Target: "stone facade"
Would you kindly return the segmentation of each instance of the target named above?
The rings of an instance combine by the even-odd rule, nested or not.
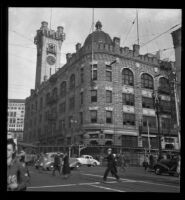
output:
[[[139,55],[139,45],[133,45],[133,51],[126,47],[120,47],[120,39],[116,37],[112,40],[109,35],[101,30],[102,27],[99,22],[98,27],[96,23],[97,30],[88,36],[83,46],[79,42],[76,46],[76,53],[66,55],[67,63],[47,80],[42,82],[39,86],[37,90],[32,90],[31,94],[26,100],[25,133],[25,138],[26,142],[38,142],[41,144],[56,144],[61,145],[74,143],[78,144],[81,143],[88,144],[92,141],[102,145],[113,144],[123,146],[125,137],[133,136],[133,141],[137,141],[139,134],[139,124],[144,115],[149,116],[155,116],[155,109],[142,108],[142,96],[148,95],[151,96],[153,89],[141,88],[141,77],[143,73],[147,73],[153,78],[155,91],[159,85],[159,79],[163,77],[167,78],[167,74],[171,67],[171,63],[158,60],[155,55]],[[123,69],[128,69],[132,71],[134,79],[134,86],[122,84],[122,73]],[[123,105],[122,98],[122,93],[133,93],[135,102],[134,106]],[[123,113],[135,113],[135,125],[123,125]],[[112,66],[112,81],[106,81],[106,65]],[[97,80],[92,81],[92,64],[97,66]],[[67,87],[65,96],[61,96],[60,89],[62,82],[66,82]],[[91,123],[91,110],[97,111],[97,123]],[[106,90],[112,91],[112,102],[107,104],[106,100]],[[156,148],[157,142],[157,128],[153,128],[150,133],[156,140],[153,148]],[[97,90],[97,102],[91,102],[91,90]],[[112,123],[106,123],[106,111],[112,111]],[[70,80],[73,73],[75,76],[75,84],[74,89],[70,88]],[[65,112],[61,112],[59,104],[66,103],[66,107]],[[46,103],[46,97],[47,93],[53,93],[49,103]],[[166,113],[161,113],[161,117],[165,117],[170,118],[171,112]],[[72,109],[71,97],[75,98],[74,109]],[[176,138],[176,133],[171,130],[170,137]],[[95,38],[93,45],[93,61],[92,58],[92,38]],[[83,104],[81,104],[81,94],[83,91]],[[43,105],[41,109],[40,105],[41,97],[43,100]],[[117,58],[119,58],[119,62],[111,63]],[[163,130],[164,136],[170,130]],[[81,74],[83,70],[83,82],[81,82]],[[57,88],[56,96],[53,92],[54,88]],[[170,95],[161,94],[163,97],[166,96],[170,99]],[[83,112],[83,123],[81,123],[81,116]],[[65,119],[65,128],[61,123]],[[54,117],[47,117],[47,112]],[[135,143],[134,147],[138,147],[138,142]],[[154,78],[156,74],[161,74],[156,78]],[[160,68],[162,63],[165,68]],[[145,127],[143,134],[147,131]]]

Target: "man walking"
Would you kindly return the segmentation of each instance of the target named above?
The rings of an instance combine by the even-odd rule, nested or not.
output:
[[[16,158],[15,146],[16,146],[13,140],[14,139],[8,139],[7,144],[7,191],[26,191],[29,180],[30,180],[29,175],[25,167],[26,166],[17,159],[19,158]]]
[[[105,171],[103,179],[103,182],[106,183],[107,177],[110,171],[111,171],[112,175],[114,175],[116,177],[117,181],[120,181],[118,174],[117,176],[116,162],[114,157],[112,153],[112,149],[109,148],[108,150],[107,163],[107,169]]]
[[[52,175],[55,176],[55,171],[57,170],[59,173],[60,176],[60,165],[61,167],[60,159],[59,155],[61,154],[57,153],[54,158],[54,162],[53,171]]]

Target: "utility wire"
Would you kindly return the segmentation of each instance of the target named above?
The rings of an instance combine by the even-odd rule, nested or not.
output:
[[[181,24],[178,24],[172,27],[166,31],[160,34],[147,42],[142,44],[141,47],[142,47],[156,39],[164,34],[168,32],[177,26]]]
[[[123,47],[125,43],[125,41],[126,41],[129,34],[134,24],[137,17],[138,16],[136,16],[130,27],[129,31],[128,31],[125,39],[123,43]]]
[[[10,30],[10,31],[15,33],[20,36],[32,42],[33,44],[33,40],[27,37],[26,37],[23,35],[13,30]]]

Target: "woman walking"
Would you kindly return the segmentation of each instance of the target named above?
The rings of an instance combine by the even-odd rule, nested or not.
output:
[[[62,174],[63,174],[65,179],[67,179],[69,177],[70,171],[69,162],[69,158],[66,152],[65,151],[63,159],[63,163]]]

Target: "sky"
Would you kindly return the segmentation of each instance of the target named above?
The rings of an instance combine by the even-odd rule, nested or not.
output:
[[[75,53],[75,44],[80,43],[83,45],[86,38],[92,31],[92,18],[93,8],[54,8],[20,7],[9,7],[8,36],[8,99],[26,99],[30,94],[30,89],[35,89],[36,57],[37,51],[34,42],[34,38],[38,29],[40,29],[42,21],[47,21],[53,30],[57,30],[57,26],[63,26],[66,38],[62,45],[61,52],[61,67],[66,63],[66,53]],[[138,24],[140,47],[140,54],[151,53],[155,54],[160,48],[162,59],[168,58],[171,61],[175,61],[174,51],[172,38],[170,33],[181,26],[182,13],[181,9],[138,9]],[[111,38],[116,37],[120,37],[121,41],[121,47],[128,46],[131,50],[133,44],[137,42],[137,36],[136,9],[114,8],[94,8],[94,24],[99,20],[102,24],[102,30],[110,35]],[[149,41],[179,23],[177,27],[151,42],[146,45],[142,45]]]

